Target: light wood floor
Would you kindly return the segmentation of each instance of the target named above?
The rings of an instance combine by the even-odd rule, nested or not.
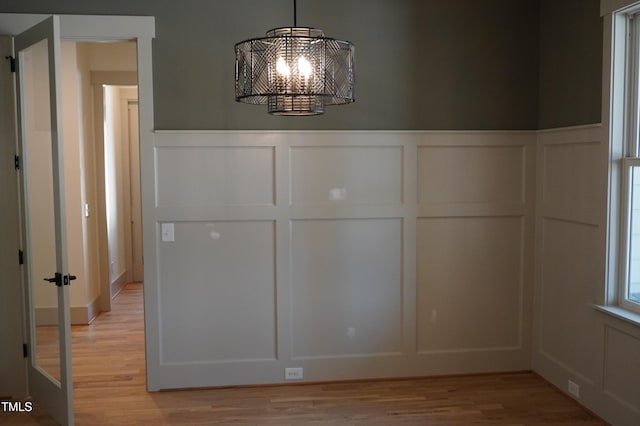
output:
[[[521,373],[452,377],[279,386],[214,389],[147,393],[145,387],[142,288],[140,284],[129,284],[116,299],[111,313],[102,314],[90,326],[73,326],[73,364],[76,425],[209,425],[431,425],[435,426],[466,425],[590,426],[606,424],[533,373]],[[0,414],[0,423],[15,425],[55,425],[44,413],[37,409],[30,414]]]
[[[35,329],[36,335],[36,349],[38,356],[38,365],[46,371],[46,372],[59,381],[61,376],[60,365],[59,334],[59,329],[58,325],[52,325],[40,326],[36,325]]]

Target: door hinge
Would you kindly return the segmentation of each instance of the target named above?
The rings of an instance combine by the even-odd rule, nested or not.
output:
[[[24,264],[24,252],[21,250],[19,250],[18,256],[19,264],[22,265]]]
[[[25,343],[24,342],[22,346],[23,354],[23,358],[28,358],[28,345]]]
[[[15,170],[20,170],[20,157],[17,155],[15,155],[14,158],[14,162]]]
[[[12,73],[15,73],[16,71],[16,65],[15,58],[11,56],[6,56],[5,59],[9,60],[10,65],[10,69]]]

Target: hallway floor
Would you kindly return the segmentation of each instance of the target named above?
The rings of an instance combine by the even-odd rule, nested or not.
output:
[[[538,376],[529,372],[468,376],[258,387],[245,387],[148,393],[145,388],[144,334],[141,284],[128,284],[114,300],[111,312],[102,314],[89,326],[72,326],[73,344],[73,366],[76,425],[281,425],[432,425],[436,426],[467,425],[592,426],[605,424]],[[37,409],[30,413],[0,413],[0,424],[15,425],[54,425],[53,421]]]

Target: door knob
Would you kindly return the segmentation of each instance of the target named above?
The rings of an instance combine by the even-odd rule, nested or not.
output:
[[[71,281],[76,280],[77,276],[69,274],[63,276],[60,273],[56,272],[54,277],[50,278],[44,278],[44,282],[45,281],[56,284],[56,286],[69,285]]]
[[[44,278],[45,281],[56,284],[56,286],[62,286],[62,274],[56,272],[53,278]]]

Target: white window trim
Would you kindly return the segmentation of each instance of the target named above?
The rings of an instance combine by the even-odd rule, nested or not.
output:
[[[622,236],[622,230],[628,225],[630,212],[629,197],[627,196],[630,166],[640,165],[640,159],[624,159],[629,154],[640,156],[635,147],[630,141],[638,134],[639,119],[627,120],[629,116],[638,116],[637,105],[637,95],[629,97],[628,93],[638,93],[638,58],[629,58],[628,51],[638,52],[639,45],[632,49],[629,40],[639,44],[640,24],[634,25],[635,37],[629,37],[628,16],[640,13],[640,0],[601,0],[601,9],[604,15],[603,96],[603,123],[607,131],[609,152],[608,161],[609,178],[607,267],[605,304],[598,309],[640,325],[640,305],[627,300],[626,295],[628,268],[629,239]]]
[[[639,0],[601,0],[600,5],[600,15],[604,17],[606,15],[612,14],[616,12],[626,12],[626,9],[633,8],[637,6]]]

